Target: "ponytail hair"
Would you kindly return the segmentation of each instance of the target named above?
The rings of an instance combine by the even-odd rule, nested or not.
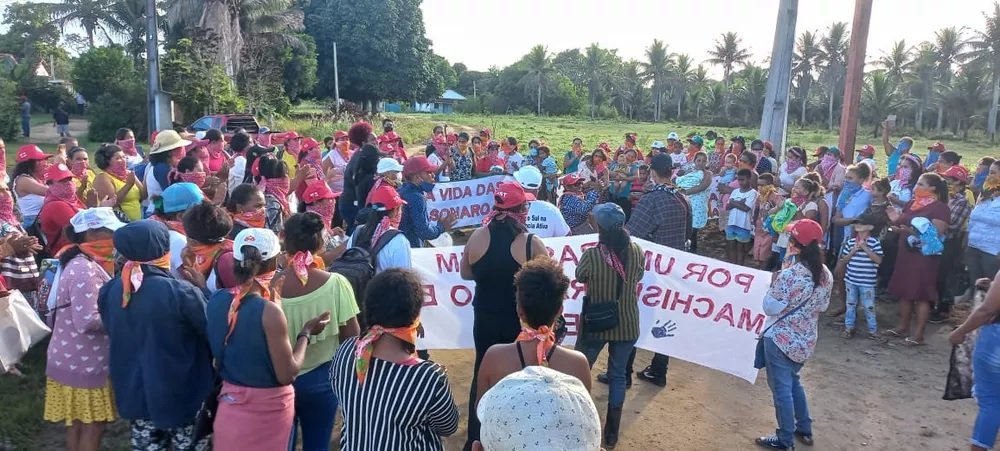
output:
[[[249,282],[259,275],[265,273],[272,271],[276,268],[277,257],[265,261],[259,249],[253,246],[245,245],[240,249],[244,260],[240,261],[235,261],[234,270],[234,274],[239,285],[243,285]]]

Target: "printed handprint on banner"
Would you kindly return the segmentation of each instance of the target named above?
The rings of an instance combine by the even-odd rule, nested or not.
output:
[[[651,332],[654,338],[667,338],[675,336],[674,332],[675,332],[677,328],[676,324],[673,321],[669,320],[664,323],[660,326],[660,321],[657,321],[653,328],[652,327]]]

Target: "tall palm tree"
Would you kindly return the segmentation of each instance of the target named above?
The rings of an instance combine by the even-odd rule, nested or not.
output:
[[[728,93],[730,86],[732,73],[736,65],[747,65],[750,58],[750,52],[742,47],[742,39],[734,32],[727,32],[721,35],[721,40],[717,39],[715,42],[715,47],[708,52],[712,57],[706,61],[712,64],[722,66],[724,73],[723,82],[726,89],[726,97],[723,108],[726,115],[728,117],[729,107]]]
[[[862,107],[868,117],[872,119],[875,124],[873,135],[877,137],[882,118],[904,106],[906,102],[895,81],[887,75],[885,71],[877,70],[866,75],[862,93]]]
[[[116,16],[115,12],[117,0],[63,0],[63,3],[48,3],[54,21],[63,27],[69,24],[77,24],[83,28],[87,36],[90,48],[96,47],[96,35],[99,31],[108,41],[112,40],[111,36],[120,33],[123,27]]]
[[[953,81],[946,97],[949,111],[953,114],[954,122],[953,127],[957,134],[960,130],[964,139],[977,113],[988,105],[987,80],[986,69],[978,68],[967,64],[957,75]]]
[[[597,102],[603,90],[605,85],[610,77],[614,62],[611,52],[605,49],[600,48],[595,42],[586,49],[583,59],[584,78],[589,92],[589,102],[591,117],[595,116]]]
[[[698,65],[692,72],[690,78],[691,90],[689,105],[695,106],[695,119],[701,119],[701,108],[705,102],[706,94],[712,81],[709,76],[707,69],[702,65]]]
[[[768,70],[757,66],[748,66],[734,79],[733,90],[738,104],[744,111],[746,121],[749,122],[759,121],[762,113],[766,91]]]
[[[687,96],[688,91],[694,72],[692,67],[693,61],[689,54],[680,54],[675,61],[673,75],[673,84],[676,90],[675,95],[677,99],[677,120],[682,120],[682,105]]]
[[[641,63],[644,77],[652,83],[654,111],[653,116],[653,121],[659,121],[660,119],[662,97],[669,77],[672,66],[672,61],[666,47],[662,41],[654,39],[653,43],[647,48],[645,53],[647,60]]]
[[[809,92],[814,81],[813,74],[821,51],[817,42],[817,37],[815,33],[811,31],[805,31],[799,38],[796,44],[796,50],[793,56],[793,66],[792,70],[797,82],[798,94],[801,102],[800,125],[805,125],[807,114],[807,108],[809,97]]]
[[[987,131],[992,143],[996,137],[998,107],[1000,107],[1000,2],[994,2],[994,8],[990,14],[984,13],[986,24],[985,29],[981,31],[976,31],[973,37],[967,43],[970,50],[963,55],[963,59],[989,69],[992,81],[992,99],[986,126]]]
[[[548,52],[546,47],[539,45],[535,45],[525,57],[523,61],[527,72],[521,82],[532,83],[537,91],[536,99],[537,105],[536,114],[541,115],[541,108],[542,90],[545,83],[553,71],[551,56]]]
[[[946,86],[951,83],[953,72],[953,66],[958,63],[959,56],[964,52],[965,44],[962,35],[963,29],[959,29],[954,27],[947,27],[935,32],[935,36],[934,45],[937,57],[937,80],[941,86]],[[936,129],[939,131],[942,129],[945,110],[946,95],[941,95],[938,102],[937,123]],[[948,90],[944,89],[941,94],[946,94]]]
[[[889,51],[885,53],[879,59],[876,64],[884,69],[887,77],[888,77],[898,84],[903,82],[904,76],[907,72],[912,62],[912,55],[911,51],[907,46],[905,40],[900,40],[895,42]]]
[[[125,48],[133,59],[134,64],[138,67],[142,65],[142,57],[146,48],[146,18],[147,16],[145,0],[121,0],[116,2],[115,6],[112,12],[117,21],[121,26],[119,33],[124,37],[125,43]]]
[[[924,114],[931,104],[936,88],[937,62],[936,50],[931,42],[922,42],[916,49],[914,58],[909,67],[907,78],[911,97],[917,99],[915,106],[915,125],[918,130],[923,130]]]
[[[846,77],[846,55],[849,45],[847,24],[843,22],[836,22],[830,26],[826,36],[821,40],[821,51],[820,60],[823,68],[822,77],[826,86],[826,91],[828,102],[828,129],[833,129],[834,115],[834,100],[837,92],[843,90],[842,85]]]

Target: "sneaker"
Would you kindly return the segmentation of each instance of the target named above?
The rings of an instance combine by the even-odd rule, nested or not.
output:
[[[646,367],[645,369],[637,373],[637,377],[640,379],[661,387],[665,387],[667,385],[667,381],[665,376],[659,375],[654,374],[651,367]]]
[[[596,378],[599,383],[605,384],[609,384],[609,379],[606,372],[598,374]],[[630,374],[626,378],[626,389],[630,389],[632,386],[633,380]]]
[[[775,450],[788,451],[794,450],[794,446],[787,446],[782,443],[776,436],[772,435],[773,436],[762,437],[755,439],[755,443],[759,446],[763,448]]]
[[[797,439],[804,445],[809,446],[813,446],[814,442],[811,434],[807,434],[797,431],[794,434]]]
[[[950,319],[950,314],[946,313],[938,312],[933,312],[931,316],[928,321],[931,324],[940,324],[948,322]]]

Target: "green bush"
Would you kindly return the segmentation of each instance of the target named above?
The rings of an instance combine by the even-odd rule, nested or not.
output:
[[[245,107],[243,99],[238,95],[235,84],[225,73],[223,68],[202,56],[191,39],[182,39],[168,49],[162,61],[162,83],[164,90],[172,93],[173,99],[183,111],[185,120],[196,118],[205,113],[233,113],[243,111]]]
[[[20,130],[20,124],[19,107],[17,103],[16,90],[16,83],[10,80],[4,78],[0,78],[0,138],[7,140],[17,138]]]
[[[137,73],[130,58],[121,47],[115,46],[93,48],[80,55],[72,71],[72,79],[74,88],[89,101],[93,101],[106,93],[114,93],[122,86],[136,79],[146,78]]]
[[[89,104],[90,114],[90,120],[88,132],[89,140],[95,142],[112,142],[116,131],[123,127],[131,128],[139,140],[148,135],[148,123],[146,89],[145,84],[137,80],[132,80],[117,87],[115,91],[100,95]]]

